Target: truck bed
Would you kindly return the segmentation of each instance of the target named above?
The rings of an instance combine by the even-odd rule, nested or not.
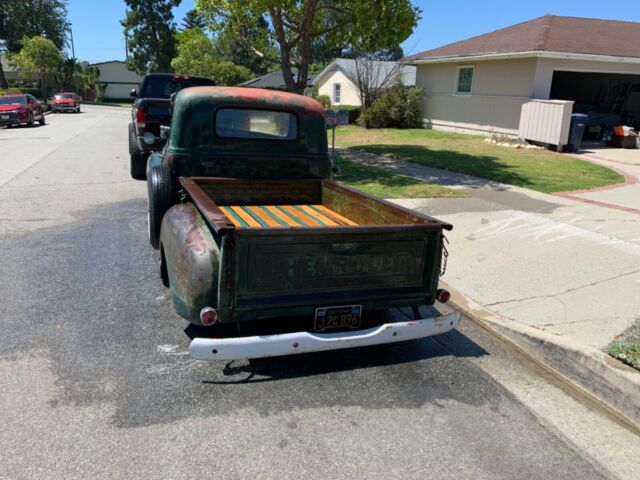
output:
[[[171,271],[181,273],[170,275],[178,312],[186,318],[195,317],[203,306],[215,305],[221,313],[221,322],[241,321],[280,316],[312,315],[318,306],[359,305],[366,311],[402,306],[433,304],[438,286],[443,244],[443,231],[452,228],[449,224],[365,194],[331,180],[259,180],[200,177],[180,177],[186,203],[172,208],[166,215],[162,248],[172,252],[167,256]],[[203,265],[208,265],[201,275],[195,274]]]

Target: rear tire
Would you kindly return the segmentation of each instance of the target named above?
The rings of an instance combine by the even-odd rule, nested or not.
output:
[[[149,155],[145,153],[135,153],[130,156],[130,173],[132,178],[136,180],[141,180],[143,181],[147,179],[146,172],[147,162]]]
[[[163,166],[156,166],[150,170],[147,181],[148,189],[148,235],[151,246],[155,249],[159,249],[161,224],[165,213],[171,206],[173,200],[172,195],[171,175],[169,169]]]
[[[134,127],[131,122],[129,125],[129,142],[130,164],[130,173],[132,178],[136,180],[146,180],[146,171],[147,161],[149,154],[144,152],[139,152],[136,140]]]

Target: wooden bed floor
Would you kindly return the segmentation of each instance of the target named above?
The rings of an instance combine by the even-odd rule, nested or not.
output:
[[[337,226],[350,226],[358,224],[322,205],[254,205],[252,206],[225,206],[219,207],[223,212],[236,227],[245,228],[258,228],[262,227],[275,228],[291,228]]]

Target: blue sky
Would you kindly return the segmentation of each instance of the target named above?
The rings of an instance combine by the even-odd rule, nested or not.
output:
[[[469,0],[448,1],[414,0],[413,3],[421,7],[423,11],[422,18],[413,34],[403,45],[406,54],[416,53],[548,14],[612,19],[640,22],[640,9],[628,7],[634,3],[619,3],[614,6],[600,0],[537,0],[533,2],[519,2],[515,0],[488,0],[481,2]],[[124,17],[125,5],[124,0],[101,0],[97,1],[77,0],[68,0],[69,16],[72,23],[77,58],[94,62],[125,58],[124,39],[119,21]],[[194,4],[194,0],[183,0],[181,6],[175,10],[176,20],[179,24],[184,15]]]

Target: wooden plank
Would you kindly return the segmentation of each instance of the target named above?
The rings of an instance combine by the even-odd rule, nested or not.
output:
[[[312,208],[316,208],[326,215],[343,225],[356,225],[358,224],[349,219],[331,210],[323,205],[313,205]]]
[[[341,226],[337,222],[328,217],[324,215],[320,212],[311,208],[309,205],[301,205],[298,207],[307,213],[313,215],[317,219],[322,222],[326,225],[331,226]]]
[[[297,228],[301,226],[286,214],[282,212],[274,206],[265,206],[264,208],[277,217],[283,221],[289,226],[292,227]]]
[[[237,227],[242,227],[247,226],[243,220],[232,212],[229,207],[220,207],[220,209],[231,222]]]
[[[260,217],[253,212],[252,207],[248,206],[244,205],[246,206],[239,206],[243,211],[249,215],[256,221],[259,223],[260,227],[267,227],[270,225]]]
[[[243,221],[247,223],[249,227],[259,227],[261,226],[259,222],[258,222],[241,208],[242,207],[236,206],[231,206],[230,209],[236,214],[240,217],[241,217]]]
[[[260,218],[265,224],[271,227],[281,228],[284,226],[277,221],[267,213],[260,207],[256,206],[246,206],[244,210],[248,210],[256,216]]]
[[[302,221],[308,226],[324,226],[311,216],[306,214],[302,211],[295,208],[295,206],[286,205],[281,207],[283,209],[291,216]]]

